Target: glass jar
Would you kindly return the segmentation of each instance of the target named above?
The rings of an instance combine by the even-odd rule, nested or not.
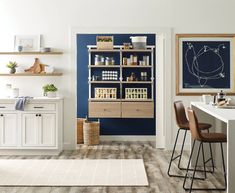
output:
[[[106,57],[105,64],[106,65],[113,65],[114,63],[114,61],[112,57]]]
[[[6,84],[5,89],[6,97],[9,98],[10,98],[11,94],[12,86],[11,84]]]

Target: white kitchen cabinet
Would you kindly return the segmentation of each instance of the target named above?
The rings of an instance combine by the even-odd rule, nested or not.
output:
[[[0,113],[0,146],[3,147],[16,147],[17,145],[17,114],[15,113]]]
[[[23,146],[32,147],[42,147],[40,146],[51,147],[56,146],[56,140],[55,142],[56,136],[56,114],[54,113],[34,113],[30,114],[26,113],[22,115],[22,144]]]
[[[63,100],[60,98],[54,98],[52,99],[46,98],[44,99],[33,99],[29,101],[26,105],[23,111],[17,111],[14,109],[15,105],[15,99],[0,99],[0,155],[3,154],[18,155],[16,154],[39,155],[52,155],[59,154],[62,149],[63,118]]]

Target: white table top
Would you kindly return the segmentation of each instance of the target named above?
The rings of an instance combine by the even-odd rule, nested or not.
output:
[[[227,123],[230,121],[235,121],[235,109],[228,109],[218,108],[214,106],[213,106],[210,104],[206,104],[202,102],[191,102],[191,105],[194,106],[199,109],[213,116],[218,119]]]

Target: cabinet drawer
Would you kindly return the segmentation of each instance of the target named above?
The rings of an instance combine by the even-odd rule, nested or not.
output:
[[[104,117],[108,118],[109,117],[117,117],[115,118],[121,117],[121,103],[119,102],[89,102],[89,117],[95,117],[99,118]]]
[[[31,103],[25,105],[25,109],[23,110],[28,111],[55,111],[56,109],[56,104],[50,103],[51,104],[47,103],[49,104],[43,103],[44,104],[37,103],[39,104],[34,103],[36,104],[29,104]]]
[[[15,110],[15,104],[13,103],[3,103],[1,104],[0,105],[0,111],[4,111]]]
[[[125,118],[154,118],[154,103],[152,102],[122,102],[122,117]]]

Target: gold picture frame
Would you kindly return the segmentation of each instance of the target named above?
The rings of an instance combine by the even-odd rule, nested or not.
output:
[[[229,95],[235,95],[235,64],[234,66],[235,58],[235,34],[176,34],[175,42],[176,48],[176,95],[195,95],[210,94],[214,94],[222,90]]]

